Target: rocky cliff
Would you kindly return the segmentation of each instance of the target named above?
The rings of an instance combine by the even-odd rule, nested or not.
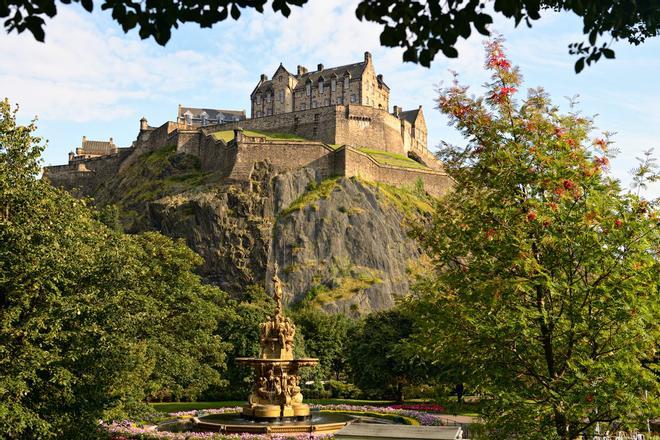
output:
[[[232,185],[221,181],[212,174],[202,172],[191,157],[176,153],[172,149],[145,154],[105,184],[95,195],[98,204],[119,204],[124,226],[130,231],[156,229],[170,236],[184,239],[205,261],[199,272],[206,280],[238,295],[247,284],[262,283],[276,261],[280,277],[286,284],[289,303],[309,302],[330,311],[356,314],[393,305],[394,298],[409,291],[409,273],[424,266],[419,247],[407,234],[411,222],[422,221],[431,209],[432,200],[426,196],[421,188],[402,189],[363,181],[353,178],[336,178],[321,180],[313,169],[302,169],[292,172],[276,174],[267,162],[257,164],[252,171],[249,185]]]

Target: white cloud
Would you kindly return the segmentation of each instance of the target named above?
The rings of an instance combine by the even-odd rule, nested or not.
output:
[[[11,61],[0,64],[0,94],[9,96],[12,101],[21,103],[24,113],[39,114],[41,118],[50,120],[83,122],[100,120],[107,121],[134,114],[146,100],[153,100],[190,90],[203,88],[210,84],[219,89],[229,88],[233,78],[246,75],[246,70],[237,63],[227,62],[231,57],[209,57],[200,51],[186,50],[169,50],[122,34],[118,28],[102,29],[96,20],[89,20],[89,15],[62,7],[55,19],[48,24],[46,44],[37,43],[29,34],[11,35],[0,38],[0,59]]]

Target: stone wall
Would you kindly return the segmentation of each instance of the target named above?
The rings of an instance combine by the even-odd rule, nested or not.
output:
[[[96,191],[98,187],[102,185],[119,171],[120,164],[134,151],[132,149],[124,148],[115,154],[80,160],[66,165],[62,165],[45,167],[43,176],[55,186],[69,191],[78,196],[87,197],[93,195]]]
[[[383,150],[399,154],[404,154],[400,125],[400,120],[386,111],[370,107],[349,105],[343,107],[343,114],[337,115],[337,126],[335,144],[344,144],[356,147],[366,147]]]
[[[235,154],[235,159],[231,173],[228,178],[230,181],[243,182],[249,181],[255,163],[267,161],[277,172],[290,171],[305,167],[314,168],[322,179],[339,174],[340,170],[337,164],[333,149],[319,142],[304,142],[269,140],[262,138],[245,136],[238,144]]]
[[[381,182],[395,186],[406,186],[410,187],[416,184],[417,180],[420,178],[424,185],[424,189],[431,195],[438,197],[446,193],[453,185],[452,179],[445,173],[433,170],[412,169],[380,164],[367,155],[350,147],[344,147],[336,153],[341,159],[343,166],[342,174],[348,177],[356,176],[369,181]]]
[[[230,130],[238,127],[248,130],[285,133],[291,133],[305,138],[330,144],[345,144],[358,147],[366,147],[384,150],[405,155],[402,138],[400,120],[384,110],[367,106],[355,105],[342,105],[317,108],[246,120],[237,122],[213,125],[205,127],[204,131],[209,134],[218,131]]]

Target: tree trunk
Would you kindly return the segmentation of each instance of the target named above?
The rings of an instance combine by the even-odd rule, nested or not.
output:
[[[404,386],[403,383],[399,382],[397,384],[397,392],[396,397],[397,403],[403,403],[404,401],[404,394],[403,390]]]
[[[557,433],[559,437],[563,440],[572,440],[569,433],[568,424],[565,416],[559,409],[555,408],[554,411],[554,419]]]

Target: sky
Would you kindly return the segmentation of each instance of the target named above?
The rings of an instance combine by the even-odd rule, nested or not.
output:
[[[476,34],[458,45],[459,58],[450,60],[438,55],[431,68],[401,62],[402,49],[379,46],[380,26],[355,19],[356,0],[312,0],[302,8],[295,8],[288,19],[272,13],[245,12],[238,21],[229,20],[204,30],[195,25],[184,25],[173,31],[171,41],[163,48],[151,40],[141,40],[135,30],[125,34],[106,12],[87,13],[78,5],[59,5],[57,17],[47,22],[45,43],[37,43],[29,33],[0,34],[0,96],[20,105],[19,118],[23,123],[38,116],[38,134],[49,141],[44,156],[44,165],[67,163],[67,153],[80,145],[82,135],[100,141],[112,137],[118,146],[129,146],[137,136],[140,118],[145,116],[153,127],[176,118],[178,103],[186,106],[245,110],[249,113],[249,95],[263,72],[271,77],[281,61],[290,72],[300,64],[312,69],[319,63],[332,66],[362,61],[365,51],[371,51],[375,67],[391,89],[390,106],[399,105],[408,110],[422,104],[428,127],[429,146],[433,151],[442,141],[464,146],[465,140],[434,107],[438,87],[451,81],[451,71],[457,72],[461,83],[468,85],[476,95],[489,76],[483,69],[484,38]],[[627,188],[630,184],[629,172],[645,150],[655,147],[660,155],[660,38],[652,39],[637,47],[621,42],[614,45],[616,60],[602,60],[576,76],[573,69],[575,58],[568,54],[567,44],[583,40],[580,20],[571,14],[548,13],[529,30],[524,24],[517,28],[507,20],[498,18],[490,29],[503,35],[510,60],[521,68],[526,88],[543,86],[557,104],[567,110],[568,98],[579,94],[579,109],[587,116],[595,116],[597,131],[613,132],[619,154],[612,162],[611,173]],[[660,182],[645,191],[647,197],[660,197]]]

